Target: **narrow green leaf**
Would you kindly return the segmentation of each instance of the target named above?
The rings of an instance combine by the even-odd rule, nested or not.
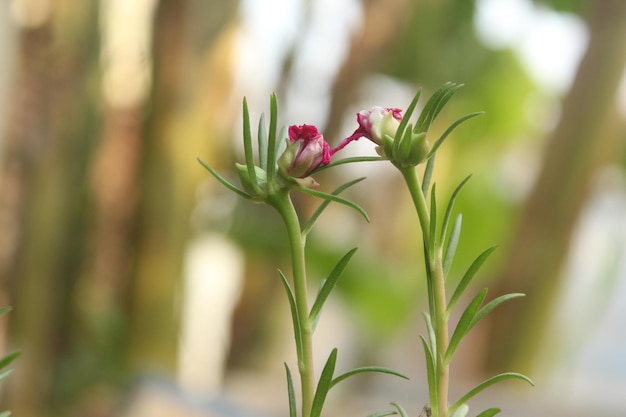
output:
[[[268,147],[267,138],[267,134],[265,126],[265,119],[264,114],[261,114],[259,121],[257,134],[258,146],[258,157],[260,166],[263,170],[267,171],[267,145]]]
[[[437,221],[436,193],[436,185],[434,182],[431,189],[430,204],[430,228],[429,232],[430,242],[430,253],[434,256],[437,245],[436,233]]]
[[[5,411],[5,412],[0,413],[0,417],[9,417],[13,414],[9,411]]]
[[[246,98],[243,99],[243,125],[244,147],[244,151],[246,166],[252,188],[257,195],[261,193],[256,172],[252,146],[252,138],[250,124],[250,117]]]
[[[465,405],[467,404],[462,404],[449,416],[452,417],[465,417],[467,414],[469,410],[469,406]]]
[[[291,417],[297,417],[297,408],[295,396],[295,392],[292,375],[288,366],[286,363],[284,363],[286,371],[288,391],[289,415]]]
[[[399,414],[395,411],[382,411],[380,412],[376,412],[369,415],[366,417],[384,417]]]
[[[430,158],[438,149],[442,145],[445,140],[456,127],[462,123],[476,116],[484,114],[484,112],[475,112],[466,115],[458,119],[448,127],[432,147],[428,154],[425,158]]]
[[[501,409],[497,408],[491,408],[486,410],[485,410],[476,416],[477,417],[492,417],[500,413],[501,411]]]
[[[432,276],[433,276],[431,269],[431,262],[424,262],[426,275],[427,287],[428,302],[429,310],[430,317],[435,317],[436,313],[434,308],[435,304],[435,298],[433,282]],[[427,247],[426,242],[423,246],[423,255],[425,260],[429,259],[428,258]]]
[[[468,269],[460,281],[455,290],[448,304],[447,309],[447,314],[449,314],[453,309],[463,293],[481,266],[489,256],[498,246],[492,246],[480,254]]]
[[[435,416],[439,416],[438,409],[438,391],[437,368],[437,363],[432,351],[429,346],[427,342],[421,334],[420,337],[425,355],[427,372],[427,376],[429,396],[429,400]]]
[[[423,129],[428,130],[430,126],[434,121],[443,108],[452,97],[462,86],[462,84],[453,84],[451,83],[450,87],[444,92],[440,95],[439,100],[436,101],[432,109]]]
[[[268,181],[273,181],[276,173],[276,160],[277,126],[277,99],[275,94],[272,94],[270,98],[270,117],[269,134],[267,140],[267,171],[266,169]]]
[[[332,381],[337,357],[337,350],[335,347],[329,356],[320,376],[311,409],[310,417],[318,417],[320,416],[328,393],[332,385]]]
[[[449,411],[452,411],[459,407],[463,404],[467,403],[470,399],[488,387],[494,384],[503,380],[510,379],[517,379],[525,381],[534,386],[534,383],[526,376],[522,374],[511,372],[506,372],[508,373],[503,373],[490,378],[484,381],[471,390],[450,406]]]
[[[441,235],[440,236],[440,241],[444,242],[447,233],[447,229],[451,215],[454,204],[459,193],[461,189],[467,182],[471,177],[471,175],[469,175],[458,185],[452,194],[448,203],[442,223]]]
[[[4,368],[13,362],[16,358],[20,356],[20,352],[14,352],[10,354],[9,354],[0,360],[0,369]]]
[[[243,198],[252,201],[253,197],[244,191],[240,189],[231,183],[223,177],[216,171],[211,167],[199,158],[197,158],[198,162],[214,176],[220,183],[233,192]]]
[[[369,222],[369,218],[367,214],[364,209],[357,204],[349,200],[342,198],[338,196],[322,192],[308,188],[300,187],[298,190],[307,194],[320,198],[327,200],[333,201],[347,206],[352,208],[356,210]]]
[[[408,417],[408,413],[406,411],[400,404],[394,402],[390,403],[390,404],[396,408],[398,413],[401,417]]]
[[[426,132],[436,117],[447,102],[452,96],[462,85],[449,82],[441,86],[430,98],[427,102],[416,124],[414,131],[415,133]]]
[[[285,150],[287,146],[288,136],[288,128],[284,125],[280,130],[277,137],[277,140],[275,148],[275,160],[276,160],[282,155]]]
[[[424,171],[422,185],[422,194],[426,197],[428,194],[429,189],[431,180],[432,179],[433,169],[434,171],[435,158],[429,158],[426,164],[426,167]]]
[[[13,372],[13,369],[10,369],[0,372],[0,381],[3,380]]]
[[[304,227],[303,226],[302,235],[304,236],[308,235],[317,220],[322,213],[330,203],[330,200],[325,200],[318,208],[313,214]],[[366,178],[362,177],[357,179],[350,181],[342,185],[332,192],[331,195],[338,195],[346,189],[360,182]]]
[[[279,274],[287,295],[290,306],[292,319],[294,330],[294,336],[296,344],[297,356],[299,363],[302,361],[303,355],[303,346],[301,328],[301,324],[298,312],[296,301],[292,290],[285,276],[281,270],[278,270]]]
[[[361,157],[351,157],[342,159],[335,161],[333,161],[326,165],[321,166],[314,170],[311,175],[313,175],[321,171],[341,165],[350,163],[359,162],[371,162],[384,161],[387,159],[377,156],[365,156]]]
[[[348,378],[355,375],[363,373],[381,373],[396,376],[404,379],[409,381],[409,378],[403,374],[399,372],[385,367],[373,366],[368,366],[366,367],[362,367],[356,368],[340,375],[333,379],[331,383],[331,387]]]
[[[357,250],[357,248],[352,248],[347,254],[342,257],[333,269],[326,280],[322,284],[309,314],[309,321],[311,324],[312,330],[315,330],[322,308],[330,293],[336,284],[343,271],[351,258]]]
[[[407,108],[401,120],[395,135],[394,139],[394,143],[399,141],[404,133],[406,127],[419,100],[421,93],[421,89],[419,89],[410,104]]]
[[[460,318],[456,326],[444,356],[444,363],[447,364],[451,361],[454,353],[463,337],[467,334],[472,325],[473,320],[479,309],[487,293],[487,289],[483,289],[478,293],[466,308]]]
[[[448,83],[440,90],[440,94],[434,96],[433,104],[424,120],[424,122],[420,129],[415,131],[416,133],[421,132],[428,131],[428,130],[435,119],[443,108],[451,98],[463,85],[461,84]]]
[[[394,140],[392,148],[392,154],[393,160],[402,160],[404,156],[409,154],[411,145],[412,126],[413,125],[409,124],[406,129],[404,133],[398,141]]]
[[[448,278],[447,277],[454,258],[460,237],[461,230],[462,224],[462,216],[463,215],[459,214],[456,219],[451,230],[450,236],[448,240],[444,254],[443,266],[444,274],[444,278]]]
[[[437,351],[436,334],[433,327],[432,322],[431,316],[427,313],[423,313],[423,314],[425,321],[428,334],[430,347],[432,354],[433,358],[437,358]]]
[[[476,325],[480,320],[488,314],[495,308],[504,302],[511,299],[515,298],[524,297],[526,294],[518,293],[512,293],[510,294],[502,295],[492,300],[479,310],[475,316],[470,324],[470,329]]]
[[[10,306],[5,306],[7,307],[0,308],[0,315],[2,315],[11,311],[12,309],[12,307]]]

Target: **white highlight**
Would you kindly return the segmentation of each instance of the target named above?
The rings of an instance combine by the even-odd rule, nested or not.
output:
[[[210,235],[194,241],[188,249],[184,266],[184,282],[181,317],[181,332],[179,343],[177,378],[182,387],[194,394],[203,395],[215,394],[221,388],[230,341],[232,315],[240,296],[243,284],[244,264],[244,256],[235,245],[225,238],[217,235]]]

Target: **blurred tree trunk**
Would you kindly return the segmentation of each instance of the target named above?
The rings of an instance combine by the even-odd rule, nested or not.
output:
[[[237,2],[215,0],[203,2],[162,0],[158,3],[154,23],[153,55],[154,59],[153,86],[150,117],[147,121],[147,146],[142,156],[141,197],[139,204],[140,222],[136,243],[137,259],[131,306],[132,312],[130,359],[136,369],[154,368],[172,372],[176,357],[178,326],[178,314],[175,308],[179,293],[185,248],[191,236],[190,218],[194,205],[198,186],[206,177],[206,172],[196,161],[197,156],[211,162],[211,154],[220,150],[219,144],[232,119],[224,117],[232,86],[232,30]],[[220,165],[225,159],[221,157],[216,165]]]
[[[587,199],[592,175],[609,157],[618,157],[621,144],[612,128],[616,117],[616,96],[626,60],[626,49],[623,42],[626,37],[626,2],[619,0],[600,0],[592,2],[589,19],[590,42],[572,87],[564,102],[560,121],[549,140],[538,180],[523,209],[517,231],[508,249],[509,258],[501,274],[500,286],[495,293],[522,292],[527,294],[526,298],[505,304],[492,317],[487,365],[490,370],[504,370],[529,371],[539,350],[550,344],[551,337],[546,332],[547,320],[558,296],[563,277],[562,270],[569,247],[572,232],[582,207]]]
[[[15,347],[23,352],[16,365],[16,373],[6,381],[10,386],[10,407],[15,414],[29,417],[47,415],[50,410],[50,397],[54,388],[52,380],[58,369],[65,338],[70,330],[63,321],[70,315],[72,278],[78,274],[84,234],[83,230],[85,157],[90,147],[89,134],[93,128],[94,107],[85,93],[90,73],[87,68],[96,53],[97,21],[96,4],[88,2],[70,6],[61,2],[51,2],[49,16],[34,26],[23,26],[18,33],[16,67],[1,165],[0,206],[3,239],[0,260],[0,271],[3,289],[9,288],[14,308],[9,320]]]

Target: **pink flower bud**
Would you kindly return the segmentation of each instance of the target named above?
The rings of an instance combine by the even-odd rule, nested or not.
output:
[[[315,126],[305,124],[300,126],[294,125],[290,126],[288,131],[289,139],[285,150],[278,160],[279,169],[285,176],[296,178],[305,178],[317,168],[330,162],[331,156],[328,144]]]
[[[339,146],[331,151],[331,155],[345,147],[349,143],[362,137],[365,137],[372,141],[380,147],[384,147],[387,137],[393,139],[402,119],[402,110],[397,108],[386,108],[375,106],[368,110],[364,110],[356,114],[359,126],[352,135],[342,141]]]

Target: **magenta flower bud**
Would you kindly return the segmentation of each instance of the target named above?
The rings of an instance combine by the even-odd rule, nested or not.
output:
[[[331,151],[331,155],[343,148],[349,143],[362,137],[366,137],[384,150],[386,142],[392,143],[397,130],[402,119],[402,110],[397,108],[387,108],[375,106],[368,110],[364,110],[356,114],[359,126],[352,135],[342,141],[339,146]]]
[[[278,165],[282,174],[288,177],[299,178],[303,178],[307,177],[317,168],[330,162],[331,156],[328,144],[315,126],[303,124],[299,126],[295,125],[290,126],[288,132],[289,136],[286,149],[278,160]]]

